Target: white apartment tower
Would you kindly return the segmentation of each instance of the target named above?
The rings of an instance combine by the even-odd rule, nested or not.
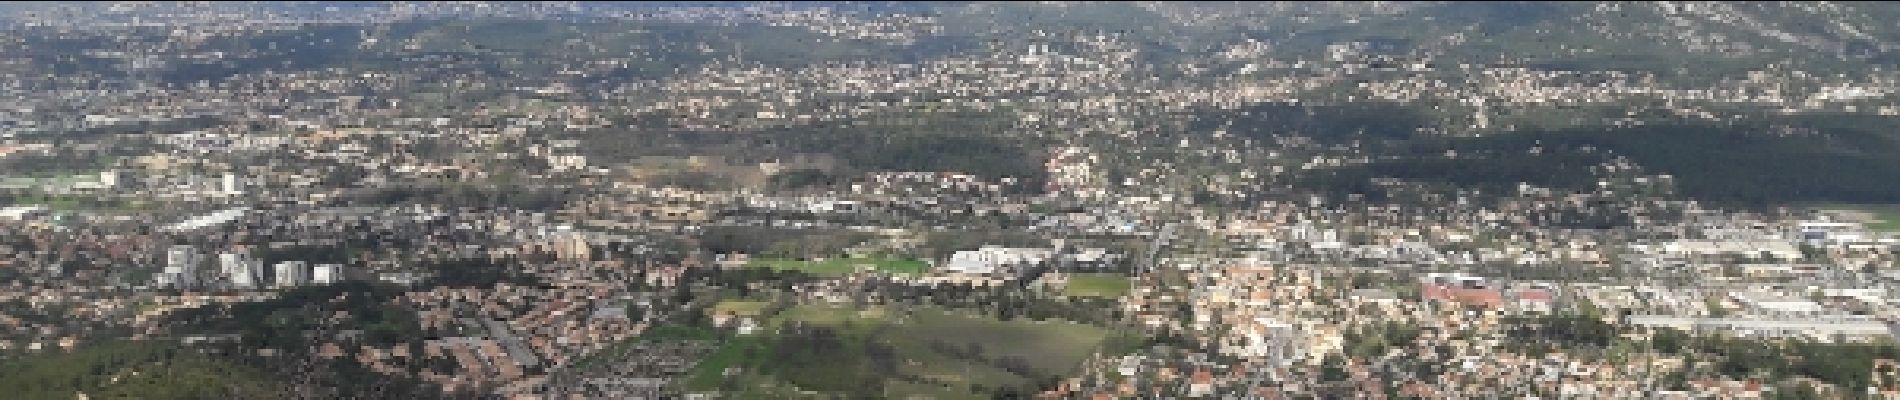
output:
[[[102,187],[109,188],[117,188],[126,183],[124,177],[125,173],[117,168],[99,172],[99,181]]]
[[[254,258],[247,254],[239,253],[221,253],[219,257],[220,265],[220,272],[227,278],[231,288],[244,289],[249,289],[261,287],[264,274],[261,261]]]
[[[197,287],[197,269],[202,260],[199,252],[195,247],[187,245],[174,245],[167,252],[166,264],[163,271],[165,278],[160,278],[181,288]]]
[[[310,279],[310,269],[307,263],[302,261],[286,261],[277,263],[274,267],[275,276],[274,285],[276,287],[283,288],[301,286],[308,283]]]
[[[222,176],[221,184],[221,188],[225,195],[235,196],[243,194],[243,184],[241,177],[234,173],[227,173]]]
[[[326,285],[335,283],[342,280],[342,274],[343,266],[340,264],[320,264],[313,267],[311,283],[319,285]]]

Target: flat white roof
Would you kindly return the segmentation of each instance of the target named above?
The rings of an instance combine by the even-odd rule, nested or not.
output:
[[[164,229],[176,231],[184,231],[219,225],[237,220],[245,215],[250,209],[246,207],[235,208],[224,210],[186,220],[167,227]]]

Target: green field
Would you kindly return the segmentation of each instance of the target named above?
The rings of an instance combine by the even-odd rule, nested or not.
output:
[[[801,271],[814,275],[832,277],[847,275],[862,265],[868,265],[879,271],[901,274],[920,274],[928,271],[929,267],[925,261],[891,258],[845,258],[820,261],[809,261],[785,259],[760,259],[750,262],[751,266],[781,270]]]
[[[646,329],[637,339],[646,340],[718,340],[719,332],[712,328],[686,325],[660,324]]]
[[[1063,290],[1064,296],[1079,297],[1094,297],[1115,298],[1126,294],[1131,288],[1131,282],[1127,277],[1117,274],[1072,274]]]
[[[1038,369],[1057,374],[1069,374],[1106,336],[1108,331],[1094,326],[1056,321],[1017,320],[1003,321],[985,317],[975,317],[937,309],[921,309],[911,315],[912,320],[900,326],[898,338],[919,343],[935,339],[958,345],[978,344],[985,347],[985,353],[996,355],[1019,355],[1025,357]]]
[[[644,341],[695,340],[711,341],[719,339],[719,331],[709,327],[668,324],[663,324],[650,327],[643,331],[639,336],[616,343],[608,348],[590,354],[573,363],[575,368],[583,369],[595,367],[619,357],[623,357],[628,350],[638,343]]]
[[[887,383],[887,392],[890,398],[900,398],[905,399],[922,398],[942,400],[960,400],[964,399],[975,400],[987,399],[987,397],[976,394],[956,385],[940,385],[898,381]]]
[[[975,388],[1028,388],[1058,376],[1066,376],[1102,344],[1109,332],[1098,327],[1057,321],[1001,320],[935,308],[918,308],[907,311],[881,308],[861,309],[844,307],[798,306],[770,318],[769,323],[780,328],[800,325],[830,328],[836,338],[816,345],[767,336],[732,339],[695,367],[687,385],[689,390],[708,391],[722,387],[752,394],[773,393],[795,388],[830,393],[849,393],[874,397],[989,398],[995,394]],[[878,365],[866,355],[880,348],[892,355],[892,365]],[[736,365],[746,371],[728,383],[723,371]],[[1004,366],[1012,362],[1021,367],[1013,371]]]
[[[1871,230],[1886,232],[1900,232],[1900,204],[1815,204],[1808,207],[1812,209],[1828,211],[1847,211],[1864,213],[1873,219],[1866,222],[1866,227]]]
[[[876,307],[856,308],[844,307],[805,306],[798,306],[790,309],[774,317],[772,323],[781,326],[791,322],[796,322],[837,327],[878,324],[884,321],[884,309]]]
[[[284,385],[260,370],[168,343],[148,341],[115,341],[87,345],[71,352],[43,352],[0,362],[0,397],[24,399],[70,399],[82,392],[95,399],[117,398],[275,398],[285,394]]]
[[[718,388],[723,378],[723,374],[726,369],[740,364],[748,350],[757,351],[763,348],[763,343],[760,339],[749,337],[735,337],[707,356],[692,368],[686,387],[691,390],[713,390]]]

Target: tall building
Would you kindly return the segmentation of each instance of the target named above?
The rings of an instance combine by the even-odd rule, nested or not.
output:
[[[342,280],[343,266],[340,264],[322,264],[314,266],[313,270],[311,283],[321,285],[333,284]]]
[[[126,183],[125,172],[118,169],[112,169],[99,172],[99,181],[102,187],[109,188],[117,188]]]
[[[237,174],[231,173],[227,173],[222,176],[221,185],[221,189],[225,194],[234,196],[243,194],[243,189],[242,180]]]
[[[587,236],[581,233],[569,232],[555,235],[552,242],[556,256],[562,259],[573,260],[589,260],[592,252]]]
[[[220,265],[220,271],[228,280],[230,287],[240,289],[248,289],[260,287],[264,272],[261,261],[254,258],[247,254],[239,253],[221,253],[219,257]]]
[[[176,285],[176,276],[169,273],[160,273],[153,276],[153,284],[157,287],[170,287]]]
[[[164,274],[169,277],[170,283],[181,288],[189,288],[198,286],[197,273],[198,264],[202,262],[201,255],[195,247],[187,245],[175,245],[168,250]]]
[[[275,264],[274,269],[275,275],[274,286],[282,288],[301,286],[307,284],[310,279],[310,269],[307,263],[302,261],[285,261]]]

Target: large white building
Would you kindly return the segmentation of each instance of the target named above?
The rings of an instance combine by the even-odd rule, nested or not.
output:
[[[233,196],[242,195],[244,191],[244,185],[243,178],[233,173],[227,173],[222,176],[221,185],[222,192],[226,195]]]
[[[1010,248],[986,246],[975,250],[960,251],[953,254],[944,265],[938,268],[939,272],[976,275],[993,275],[1048,262],[1054,255],[1053,249],[1025,248]]]
[[[1638,259],[1652,265],[1678,264],[1730,257],[1737,257],[1761,261],[1790,262],[1802,259],[1804,255],[1796,243],[1788,240],[1679,240],[1655,245],[1629,245],[1630,249]]]
[[[273,286],[283,288],[301,286],[309,283],[311,276],[311,270],[306,262],[302,261],[284,261],[274,265],[275,278]]]
[[[312,276],[311,283],[321,285],[333,284],[342,280],[343,266],[340,264],[321,264],[315,266],[312,270]]]
[[[1823,342],[1860,342],[1874,340],[1889,340],[1894,337],[1894,326],[1878,320],[1853,317],[1782,319],[1772,318],[1701,318],[1660,315],[1633,315],[1625,318],[1628,324],[1645,328],[1669,328],[1681,331],[1703,334],[1718,334],[1749,338],[1800,338]]]
[[[239,253],[220,253],[219,257],[220,271],[228,280],[229,285],[233,288],[242,289],[249,289],[261,287],[264,274],[262,262],[247,254]]]
[[[101,171],[99,174],[99,183],[101,187],[109,189],[117,188],[126,183],[126,172],[116,169]]]
[[[161,275],[161,285],[167,283],[182,288],[196,287],[198,282],[197,275],[197,269],[202,257],[195,247],[187,245],[176,245],[167,250],[166,264]]]
[[[12,221],[24,221],[48,214],[49,210],[45,206],[30,205],[25,206],[19,206],[0,208],[0,217]]]
[[[163,229],[175,232],[182,232],[221,225],[242,219],[251,209],[245,207],[239,207],[220,211],[202,216],[192,218],[167,226]]]

